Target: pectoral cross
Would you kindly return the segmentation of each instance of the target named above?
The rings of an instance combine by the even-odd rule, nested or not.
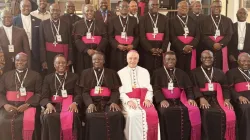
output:
[[[153,36],[154,39],[156,36],[156,34],[155,33],[152,34]]]
[[[53,44],[56,48],[57,43],[55,40],[53,43]]]
[[[188,34],[186,32],[183,34],[185,38],[186,38]]]
[[[54,95],[54,99],[55,101],[58,95]]]
[[[100,86],[98,90],[99,94],[101,94],[103,89],[102,89]]]
[[[127,41],[128,39],[126,35],[125,39],[127,43]]]
[[[248,83],[246,86],[248,89],[249,91],[250,89],[250,85]]]
[[[173,90],[171,90],[171,94],[173,94]]]
[[[217,39],[217,35],[214,36],[215,40]]]
[[[91,38],[92,40],[93,43],[95,39],[94,37]]]
[[[20,95],[18,94],[20,94],[19,91],[17,95],[16,95],[19,100]]]

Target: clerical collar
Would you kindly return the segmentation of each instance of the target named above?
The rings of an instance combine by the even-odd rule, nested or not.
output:
[[[134,71],[135,69],[136,71],[137,66],[133,68],[132,68],[128,66],[128,68]]]
[[[219,18],[221,16],[219,15],[212,15],[214,19],[215,18]]]
[[[199,13],[197,14],[193,12],[194,15],[199,16],[201,14]]]
[[[200,66],[205,70],[210,71],[212,68],[212,66],[207,68],[203,66]]]
[[[4,28],[7,29],[12,29],[13,25],[12,25],[9,27],[3,25]]]
[[[134,16],[137,17],[137,13],[134,14],[130,13],[129,14],[130,16]]]
[[[18,73],[22,73],[26,71],[28,69],[20,70],[16,69],[16,70]]]
[[[246,24],[246,21],[242,22],[238,21],[238,24]]]
[[[125,19],[125,17],[126,19],[128,15],[125,16],[121,15],[121,17]]]
[[[250,70],[245,70],[239,67],[237,68],[244,72],[248,72]]]
[[[105,68],[93,68],[95,71],[100,72]]]
[[[51,20],[56,23],[60,20],[58,18],[57,20],[51,19]]]
[[[22,17],[26,18],[30,18],[31,17],[30,14],[28,16],[21,14]]]
[[[60,73],[56,72],[57,75],[62,76],[66,74],[64,73]]]

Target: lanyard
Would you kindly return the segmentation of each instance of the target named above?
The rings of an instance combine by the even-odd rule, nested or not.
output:
[[[217,30],[219,29],[219,27],[221,20],[221,14],[220,17],[218,24],[218,26],[216,23],[212,15],[211,16],[212,20],[214,24],[215,25]]]
[[[241,73],[242,74],[248,84],[249,79],[250,80],[250,77],[244,73],[240,68],[238,68]],[[248,72],[249,73],[249,71]],[[246,78],[248,78],[246,79]],[[247,80],[248,79],[248,80]]]
[[[212,66],[212,71],[210,77],[210,79],[207,74],[201,65],[201,68],[206,78],[209,82],[210,83],[212,83],[213,73],[213,68]]]
[[[86,18],[85,20],[85,24],[88,30],[88,32],[90,32],[90,28],[91,29],[94,22],[93,20],[89,28],[88,24],[87,26]]]
[[[16,74],[17,78],[21,85],[21,88],[23,88],[23,84],[26,78],[28,72],[28,68],[27,70],[22,81],[21,81],[18,73],[16,71]]]
[[[164,65],[165,72],[166,70],[167,75],[170,80],[170,83],[173,83],[173,80],[169,74],[165,66]],[[175,70],[177,69],[174,69],[173,74],[175,74]]]
[[[127,16],[126,24],[124,26],[123,23],[121,19],[121,16],[119,16],[120,22],[123,28],[123,31],[124,33],[128,22],[129,17]]]
[[[188,15],[185,22],[178,16],[180,15],[177,15],[177,16],[181,22],[182,24],[183,22],[183,26],[184,24],[186,28],[187,27],[188,19]]]
[[[154,28],[157,28],[158,18],[158,14],[157,12],[156,22],[154,22],[152,17],[150,13],[148,12],[149,15],[154,26]]]
[[[96,71],[94,69],[95,78],[96,76],[97,86],[101,86],[102,83],[101,82],[102,78],[103,80],[104,70],[103,68],[101,75],[99,79],[98,79]]]
[[[67,77],[67,73],[66,71],[63,81],[60,80],[56,73],[55,74],[55,86],[56,92],[56,96],[58,96],[58,92],[61,86],[63,91],[64,90],[65,82]],[[56,78],[58,80],[60,84],[58,88],[57,87],[56,82]]]
[[[60,20],[59,18],[59,23],[57,28],[53,21],[51,21],[51,26],[53,24],[54,27],[56,31],[57,35],[59,35],[60,27]],[[52,30],[53,32],[53,29]]]

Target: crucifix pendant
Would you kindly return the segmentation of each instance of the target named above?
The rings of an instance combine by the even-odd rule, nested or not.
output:
[[[156,36],[156,34],[155,33],[152,34],[153,36],[154,39]]]
[[[188,34],[186,33],[184,34],[183,34],[185,38],[186,38]]]
[[[214,37],[216,41],[217,37],[217,36],[215,35]]]
[[[99,88],[99,94],[101,94],[103,89],[100,87]]]
[[[246,86],[248,89],[249,91],[250,89],[250,85],[248,83]]]
[[[17,98],[21,97],[19,95],[19,92],[16,96],[17,96]]]
[[[53,45],[56,46],[57,44],[56,40],[55,42],[54,40]]]

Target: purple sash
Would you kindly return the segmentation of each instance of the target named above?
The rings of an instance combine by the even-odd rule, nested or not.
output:
[[[156,109],[155,110],[154,106],[148,108],[144,107],[143,103],[145,99],[145,97],[147,93],[147,89],[145,88],[136,88],[131,92],[126,95],[130,98],[135,98],[140,99],[140,103],[142,108],[145,110],[146,114],[146,119],[148,126],[147,139],[150,140],[157,140],[158,138],[158,123],[159,123],[158,119],[158,115]]]
[[[190,36],[184,37],[186,36],[178,36],[178,39],[181,41],[183,41],[181,42],[187,45],[191,43],[193,41],[194,37]],[[196,49],[193,49],[192,52],[191,60],[191,64],[190,68],[191,70],[196,68]]]
[[[140,16],[144,16],[145,6],[146,4],[143,2],[139,2],[138,4],[138,8],[139,6],[141,8],[140,15]]]
[[[28,109],[24,111],[23,120],[23,131],[22,129],[23,139],[26,140],[31,140],[32,138],[33,133],[35,128],[35,120],[36,108],[30,107]],[[18,91],[7,91],[6,95],[6,99],[9,101],[26,101],[32,96],[33,96],[34,93],[32,92],[26,92],[27,95],[25,96],[20,96]]]
[[[95,91],[94,87],[92,90],[91,88],[90,95],[90,96],[94,96],[92,97],[99,96],[106,96],[110,97],[111,96],[111,92],[109,88],[105,87],[101,87],[101,89],[100,93],[96,94],[95,94],[94,90]]]
[[[56,44],[56,46],[52,43],[46,42],[46,50],[52,52],[60,53],[64,53],[64,55],[67,61],[68,55],[68,44]]]
[[[102,37],[100,36],[92,36],[92,38],[91,39],[87,39],[87,38],[88,37],[84,36],[83,35],[82,40],[85,44],[95,44],[99,45],[100,41],[101,43]]]
[[[235,112],[233,110],[229,110],[228,108],[224,106],[224,101],[221,85],[218,83],[213,83],[215,91],[217,91],[217,99],[220,106],[224,111],[226,115],[226,126],[225,139],[228,140],[234,140],[236,139],[235,134],[235,129],[236,119]],[[208,83],[206,83],[205,86],[205,88],[200,88],[200,91],[203,92],[209,91],[208,88]]]
[[[163,41],[164,33],[157,33],[154,38],[154,33],[146,33],[146,36],[148,40],[153,41]]]
[[[123,39],[125,38],[121,38],[121,36],[115,36],[116,41],[120,44],[132,45],[131,44],[133,43],[134,37],[132,36],[127,36],[127,38]]]
[[[234,88],[236,91],[237,92],[249,91],[248,87],[248,83],[246,82],[241,82],[236,84],[235,83]]]
[[[228,67],[228,49],[226,45],[223,49],[222,47],[222,60],[223,64],[222,68],[224,73],[226,73],[227,72],[229,68]],[[215,42],[216,43],[217,43],[223,39],[225,37],[223,36],[218,36],[215,40],[214,36],[209,36],[209,38]]]
[[[191,133],[191,140],[201,140],[201,120],[199,108],[188,104],[188,102],[186,96],[185,91],[179,88],[174,87],[173,91],[169,90],[166,88],[162,88],[162,92],[164,95],[166,99],[176,99],[180,98],[180,100],[188,109],[189,114],[189,118],[191,123],[192,128]]]
[[[61,103],[62,105],[62,107],[60,115],[60,120],[61,126],[63,137],[63,139],[61,140],[72,140],[74,136],[73,135],[73,131],[72,133],[73,129],[72,127],[73,125],[73,112],[68,111],[69,106],[71,105],[73,101],[73,96],[69,94],[67,98],[60,97],[62,96],[57,96],[56,101],[54,97],[52,97],[51,101],[55,103]]]

